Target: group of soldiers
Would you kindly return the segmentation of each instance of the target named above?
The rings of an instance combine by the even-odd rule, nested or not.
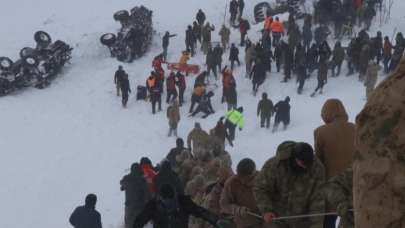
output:
[[[221,118],[209,134],[202,129],[198,122],[188,136],[186,144],[180,137],[176,141],[176,145],[159,165],[154,167],[149,159],[145,157],[131,166],[130,173],[121,179],[121,190],[125,192],[125,228],[140,228],[152,221],[155,228],[168,227],[214,227],[218,228],[235,227],[241,228],[256,227],[273,227],[277,228],[290,227],[335,227],[337,215],[341,216],[340,224],[344,227],[354,227],[352,204],[352,162],[354,150],[355,125],[349,122],[347,114],[341,100],[331,99],[326,101],[320,113],[325,123],[314,131],[315,148],[304,142],[287,141],[280,144],[274,156],[265,162],[261,170],[257,169],[255,162],[249,158],[241,159],[236,167],[236,172],[233,171],[231,155],[225,150],[225,140],[229,139],[230,146],[232,136],[228,135]],[[71,224],[80,228],[80,224],[100,224],[91,227],[101,227],[100,215],[95,210],[95,202],[89,202],[86,210],[81,207],[75,210],[70,219]]]

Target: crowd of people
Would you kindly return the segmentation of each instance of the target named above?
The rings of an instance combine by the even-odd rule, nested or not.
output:
[[[218,72],[222,77],[222,103],[227,103],[227,111],[209,132],[203,130],[200,123],[196,122],[185,143],[182,138],[177,138],[176,145],[157,166],[153,166],[151,160],[145,157],[131,166],[130,173],[121,179],[121,190],[125,192],[125,228],[140,228],[152,221],[154,228],[177,227],[181,228],[224,227],[250,228],[254,227],[295,228],[301,227],[324,228],[335,227],[337,216],[341,217],[341,227],[354,227],[352,194],[353,182],[352,164],[355,147],[355,125],[349,122],[345,108],[339,99],[328,99],[320,112],[325,124],[314,130],[314,148],[306,142],[287,141],[280,144],[272,157],[259,170],[251,158],[239,160],[234,173],[230,154],[226,149],[226,145],[233,146],[237,127],[242,130],[245,123],[242,106],[238,105],[238,98],[234,69],[241,65],[239,48],[244,48],[245,78],[252,81],[252,92],[255,97],[265,80],[272,72],[273,60],[278,73],[283,70],[283,83],[287,83],[295,76],[298,84],[297,93],[302,95],[306,80],[316,71],[318,84],[311,96],[321,93],[329,77],[339,77],[342,73],[342,66],[345,61],[348,69],[347,76],[358,74],[358,79],[365,83],[367,99],[372,95],[382,63],[384,74],[393,71],[399,63],[405,48],[405,41],[401,32],[395,35],[395,45],[379,31],[374,37],[368,33],[373,15],[369,12],[376,7],[374,1],[343,1],[338,9],[346,9],[351,6],[352,10],[363,9],[361,17],[356,14],[346,17],[349,11],[335,12],[335,17],[329,21],[321,19],[330,6],[322,6],[322,0],[317,6],[315,16],[305,15],[301,29],[292,13],[285,23],[277,17],[267,16],[264,23],[260,40],[254,42],[247,37],[250,27],[249,22],[243,18],[244,0],[231,0],[230,5],[230,24],[234,27],[239,20],[240,45],[230,44],[230,34],[234,32],[224,24],[219,32],[222,41],[213,48],[211,36],[216,27],[207,22],[203,11],[199,10],[192,25],[187,27],[185,39],[186,47],[179,62],[184,65],[197,53],[197,44],[200,43],[202,52],[206,57],[206,69],[197,76],[192,90],[189,116],[195,116],[202,112],[204,119],[215,112],[210,100],[215,96],[214,91],[208,89],[211,80],[218,80]],[[152,64],[153,70],[145,83],[152,105],[152,114],[162,110],[162,95],[165,82],[167,95],[169,130],[168,136],[177,136],[177,127],[181,119],[180,108],[185,104],[186,72],[171,71],[166,79],[162,64],[166,61],[170,38],[176,36],[167,32],[163,38],[163,53],[155,57]],[[290,122],[290,96],[274,104],[264,90],[257,107],[257,113],[262,128],[270,128],[271,117],[275,115],[273,129],[274,133],[282,122],[286,129]],[[73,226],[101,228],[100,214],[95,210],[96,196],[89,195],[84,206],[76,208],[69,221]],[[127,73],[120,66],[114,80],[117,86],[117,95],[122,92],[122,105],[126,106],[130,89]],[[347,48],[342,45],[343,30],[346,20],[366,25],[356,36],[351,38]],[[335,42],[332,49],[330,45],[331,24],[334,28]],[[224,64],[223,55],[229,50],[229,67]],[[289,217],[298,215],[298,219]]]
[[[328,99],[320,112],[325,124],[314,130],[314,150],[310,144],[303,142],[286,141],[279,145],[275,154],[259,170],[252,159],[244,158],[237,163],[235,174],[232,168],[233,161],[225,146],[225,139],[229,140],[232,147],[232,136],[226,133],[222,118],[208,134],[197,122],[184,143],[182,138],[176,139],[176,146],[169,151],[161,163],[154,166],[149,158],[143,156],[139,163],[132,164],[129,174],[125,175],[120,182],[121,190],[125,192],[125,228],[140,228],[151,222],[155,228],[168,227],[215,227],[219,228],[232,227],[244,228],[253,227],[265,227],[270,224],[274,227],[335,227],[337,215],[341,216],[341,223],[346,227],[353,227],[352,196],[352,161],[355,148],[355,124],[348,122],[347,112],[339,99]],[[95,196],[89,195],[85,205],[76,209],[70,219],[73,226],[82,227],[76,224],[100,224],[100,216],[95,210]],[[284,217],[301,214],[302,218],[294,219]],[[264,94],[260,107],[268,105]],[[323,213],[338,212],[332,215]],[[312,217],[312,213],[319,216]],[[262,112],[268,112],[261,108]]]

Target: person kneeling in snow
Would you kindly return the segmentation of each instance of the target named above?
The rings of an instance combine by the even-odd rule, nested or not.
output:
[[[202,96],[200,100],[199,104],[197,108],[191,115],[193,117],[200,112],[204,112],[206,114],[201,118],[205,118],[212,114],[216,112],[214,111],[211,103],[211,97],[215,96],[213,95],[215,94],[211,91]]]

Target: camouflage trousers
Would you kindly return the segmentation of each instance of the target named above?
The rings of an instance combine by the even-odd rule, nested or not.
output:
[[[368,100],[371,94],[374,89],[374,85],[366,85],[366,94],[367,100]]]

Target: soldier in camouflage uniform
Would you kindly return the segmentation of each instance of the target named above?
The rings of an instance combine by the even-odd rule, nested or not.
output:
[[[327,201],[327,207],[332,208],[336,211],[340,218],[339,228],[354,228],[354,217],[353,212],[349,211],[349,209],[353,208],[353,171],[351,167],[342,173],[334,177],[328,181],[325,185],[324,189],[325,197]]]
[[[201,129],[201,125],[197,122],[195,125],[194,129],[190,132],[187,138],[187,145],[189,149],[192,149],[193,156],[197,159],[201,159],[202,156],[206,156],[204,154],[209,152],[208,149],[209,145],[208,140],[209,142],[209,137],[208,133]]]
[[[272,158],[265,163],[256,180],[254,190],[256,201],[265,221],[268,223],[271,228],[323,228],[323,217],[314,217],[299,219],[273,221],[278,216],[287,216],[318,213],[323,213],[325,209],[325,204],[321,193],[325,178],[325,170],[323,165],[314,155],[312,147],[306,143],[300,143],[288,141],[283,143],[278,147],[276,156]]]
[[[364,83],[364,85],[366,88],[366,95],[367,99],[370,97],[371,93],[374,89],[377,82],[378,76],[378,71],[382,68],[374,61],[376,60],[371,60],[369,64],[367,69],[366,76]]]
[[[391,75],[378,86],[370,96],[366,105],[356,119],[356,137],[357,153],[355,154],[353,168],[353,184],[354,204],[356,227],[364,228],[385,227],[405,227],[405,116],[405,59],[402,59],[395,72]]]

